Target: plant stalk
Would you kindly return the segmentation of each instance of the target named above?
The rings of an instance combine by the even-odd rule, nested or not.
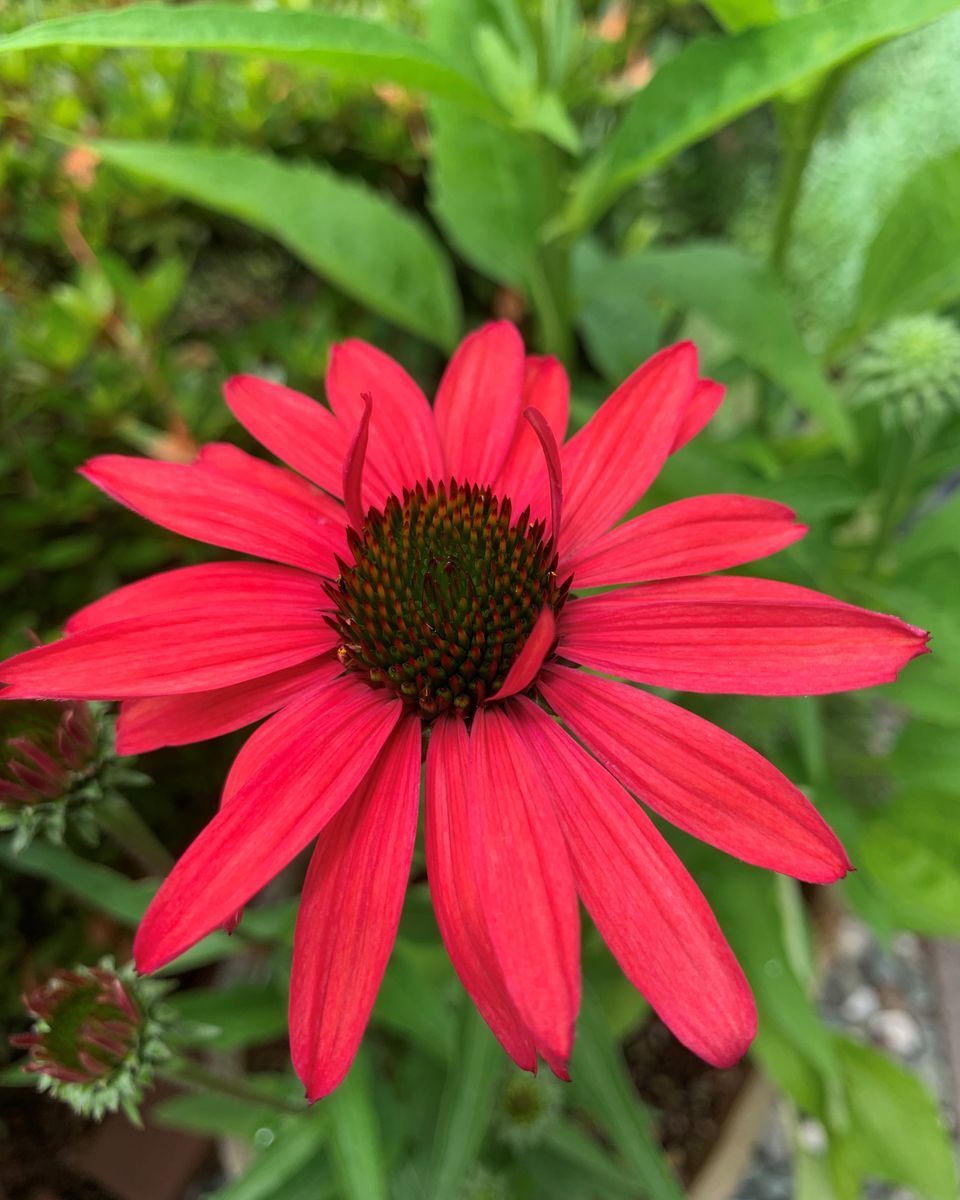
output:
[[[158,1072],[161,1077],[177,1085],[193,1090],[231,1097],[258,1104],[285,1115],[298,1115],[307,1111],[306,1106],[292,1103],[271,1095],[235,1076],[224,1075],[190,1059],[182,1059]]]
[[[98,823],[102,831],[112,838],[117,844],[151,874],[165,876],[173,867],[175,860],[129,802],[124,797],[114,796],[98,805],[96,810]]]

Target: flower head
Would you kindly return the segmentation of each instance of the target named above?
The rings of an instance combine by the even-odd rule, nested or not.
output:
[[[854,400],[861,405],[879,405],[885,424],[916,433],[934,429],[951,413],[960,412],[960,329],[948,318],[932,314],[922,314],[893,319],[872,333],[849,362],[848,374]]]
[[[30,1032],[10,1038],[12,1045],[29,1051],[23,1070],[36,1076],[39,1088],[67,1102],[78,1113],[98,1120],[106,1113],[122,1109],[139,1125],[137,1107],[144,1088],[151,1084],[156,1063],[167,1056],[155,1001],[166,988],[152,981],[137,979],[131,966],[118,970],[108,958],[96,966],[59,971],[24,997],[24,1004],[34,1023]]]
[[[61,840],[69,815],[88,837],[95,835],[95,824],[88,806],[103,757],[101,753],[103,733],[88,705],[81,702],[11,704],[4,726],[5,738],[0,737],[0,829],[9,828],[15,831],[15,849],[23,848],[39,831],[56,841]]]
[[[139,969],[151,973],[225,921],[313,839],[317,838],[298,913],[290,1003],[292,1058],[312,1100],[336,1087],[355,1055],[394,941],[412,858],[425,742],[427,874],[440,930],[460,979],[510,1056],[531,1071],[540,1056],[565,1079],[580,996],[579,896],[624,971],[681,1040],[712,1064],[729,1065],[746,1051],[757,1022],[751,992],[703,896],[640,805],[746,861],[817,883],[839,879],[849,866],[841,845],[806,797],[748,745],[635,683],[704,692],[769,695],[820,693],[884,683],[926,645],[922,631],[798,586],[713,574],[780,550],[804,535],[791,510],[773,502],[723,494],[682,500],[619,523],[641,499],[666,459],[700,431],[720,403],[722,388],[699,377],[692,345],[669,347],[636,371],[569,441],[567,375],[553,358],[526,358],[517,330],[501,321],[471,334],[453,356],[432,405],[398,363],[357,340],[334,348],[326,384],[329,408],[280,385],[245,377],[229,381],[226,399],[237,418],[297,475],[226,445],[207,446],[189,466],[109,456],[88,462],[82,474],[122,503],[182,535],[273,561],[217,563],[174,570],[122,588],[71,617],[65,638],[0,664],[8,696],[70,695],[122,700],[117,742],[122,753],[205,739],[268,717],[244,745],[227,779],[219,813],[179,861],[143,919],[134,949]]]

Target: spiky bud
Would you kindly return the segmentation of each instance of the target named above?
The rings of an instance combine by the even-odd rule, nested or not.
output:
[[[960,412],[960,329],[950,319],[930,314],[892,319],[873,333],[848,363],[847,376],[854,402],[861,405],[878,405],[887,427],[904,429],[913,434],[935,431],[949,413]]]
[[[81,702],[28,701],[2,706],[3,729],[0,733],[0,830],[14,830],[13,850],[20,851],[39,834],[60,843],[68,824],[87,842],[95,845],[98,835],[95,807],[101,800],[117,794],[120,787],[138,786],[148,781],[146,777],[115,760],[113,722],[105,706]]]
[[[159,1002],[169,985],[138,977],[131,965],[118,969],[109,958],[94,966],[59,971],[22,998],[33,1023],[30,1031],[10,1038],[11,1045],[28,1051],[22,1070],[36,1077],[38,1089],[59,1098],[80,1115],[98,1120],[108,1113],[122,1109],[133,1123],[140,1125],[139,1106],[144,1090],[151,1085],[157,1064],[169,1056],[163,1035],[166,1017]]]
[[[542,1074],[537,1076],[517,1075],[508,1082],[501,1093],[497,1109],[497,1128],[502,1139],[518,1149],[530,1147],[540,1142],[551,1124],[560,1113],[562,1106],[562,1086],[554,1076]]]

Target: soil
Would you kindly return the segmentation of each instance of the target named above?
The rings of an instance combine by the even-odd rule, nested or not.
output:
[[[624,1044],[624,1050],[629,1070],[640,1095],[655,1113],[657,1135],[669,1159],[684,1185],[691,1183],[713,1147],[719,1132],[749,1074],[749,1067],[743,1062],[728,1070],[719,1070],[709,1066],[684,1047],[658,1018],[652,1018]]]

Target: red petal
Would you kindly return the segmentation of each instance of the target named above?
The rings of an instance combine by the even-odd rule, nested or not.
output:
[[[579,920],[575,888],[568,855],[545,782],[525,742],[525,722],[514,700],[477,711],[473,721],[468,779],[473,852],[482,909],[510,997],[542,1055],[557,1075],[566,1078],[580,996]]]
[[[523,1069],[535,1072],[537,1062],[534,1046],[511,1001],[483,917],[471,851],[469,795],[466,787],[469,743],[464,722],[456,718],[446,718],[433,723],[427,751],[425,821],[427,871],[433,905],[441,935],[458,976],[483,1017],[512,1059]]]
[[[228,615],[221,606],[179,610],[165,617],[136,619],[99,625],[56,642],[21,653],[0,664],[0,677],[11,685],[4,694],[8,698],[122,699],[214,690],[293,666],[333,648],[337,638],[318,613],[307,607],[301,612],[263,602]]]
[[[718,410],[725,394],[725,386],[709,379],[702,379],[698,382],[682,417],[670,453],[675,453],[701,432]]]
[[[861,609],[805,588],[762,579],[719,577],[654,583],[567,603],[561,616],[558,653],[583,665],[654,685],[691,691],[763,695],[823,694],[890,682],[908,661],[925,651],[926,634],[894,617]]]
[[[318,834],[359,785],[402,714],[402,704],[348,677],[287,707],[267,723],[283,733],[273,751],[188,848],[152,902],[138,930],[134,950],[137,967],[143,974],[157,970],[232,916]]]
[[[806,797],[768,761],[744,743],[704,719],[638,688],[553,666],[543,673],[539,687],[553,708],[577,736],[620,781],[661,816],[696,837],[750,863],[813,882],[826,883],[840,879],[850,867],[847,857],[836,836]]]
[[[164,746],[182,745],[214,738],[243,727],[274,712],[304,692],[336,677],[342,669],[336,657],[324,656],[242,683],[215,690],[190,694],[129,700],[122,704],[117,726],[117,751],[122,755],[140,754]]]
[[[184,609],[222,605],[224,614],[232,613],[238,608],[268,602],[289,611],[303,613],[310,610],[331,607],[321,582],[316,575],[273,564],[240,562],[218,562],[176,569],[149,577],[118,589],[80,610],[67,620],[65,629],[68,634],[75,634],[104,624],[137,618],[158,618]]]
[[[521,652],[511,666],[502,686],[493,696],[489,697],[489,701],[501,701],[525,690],[533,683],[556,639],[556,621],[552,610],[546,605],[541,611],[528,638],[524,644]]]
[[[340,504],[285,467],[280,467],[252,455],[229,443],[210,443],[201,447],[194,464],[205,467],[243,483],[262,488],[298,503],[305,504],[314,509],[323,518],[343,524],[343,514]]]
[[[396,935],[411,862],[418,817],[422,727],[418,717],[402,719],[356,792],[322,831],[315,848],[302,893],[295,935],[289,1018],[292,1061],[311,1102],[333,1091],[346,1075],[362,1038]]]
[[[591,587],[703,574],[722,570],[773,554],[803,537],[807,527],[795,523],[795,514],[788,507],[771,501],[735,495],[709,495],[685,499],[658,508],[614,528],[583,549],[572,561],[561,564],[561,578],[574,571],[574,587]]]
[[[485,325],[465,338],[449,362],[437,392],[434,411],[448,474],[461,483],[492,485],[509,452],[519,420],[524,376],[524,349],[519,333],[510,322],[501,321]]]
[[[357,428],[363,413],[362,394],[369,393],[374,401],[364,489],[364,505],[381,508],[390,494],[402,495],[402,488],[444,479],[444,462],[435,421],[428,400],[411,376],[391,357],[364,341],[351,339],[332,347],[326,382],[327,397],[336,416],[349,431]]]
[[[522,698],[526,734],[553,786],[552,797],[570,852],[578,890],[599,931],[632,984],[637,987],[679,1039],[702,1058],[716,1066],[727,1068],[742,1057],[756,1032],[756,1011],[750,988],[702,893],[647,816],[610,774],[531,701]]]
[[[518,515],[541,494],[548,495],[546,466],[540,441],[527,421],[520,420],[517,425],[510,450],[497,478],[495,488],[497,494],[511,499],[514,514]],[[523,397],[520,410],[532,407],[543,415],[558,445],[562,445],[566,433],[569,415],[569,381],[563,365],[556,358],[529,356],[525,361]],[[550,511],[548,503],[543,511],[535,511],[532,516],[542,519],[547,517]]]
[[[688,406],[696,382],[697,360],[692,343],[681,343],[658,353],[629,377],[600,408],[587,425],[564,446],[561,453],[564,488],[562,554],[570,555],[611,527],[640,499],[660,470],[673,445],[680,420]]]
[[[208,458],[186,465],[113,455],[91,459],[79,473],[120,503],[159,525],[196,540],[255,555],[326,574],[336,575],[335,555],[342,553],[345,545],[343,511],[338,505],[304,485],[299,500],[290,495],[286,485],[264,487],[261,463],[240,480],[234,468],[227,472]]]
[[[352,430],[343,426],[330,411],[310,397],[278,384],[251,376],[235,376],[226,383],[224,392],[227,404],[240,423],[265,447],[290,466],[334,496],[340,496],[342,464]]]
[[[363,412],[351,438],[342,468],[342,489],[348,524],[358,531],[362,528],[364,515],[363,496],[364,490],[364,470],[372,410],[372,399],[368,393],[364,398]]]

